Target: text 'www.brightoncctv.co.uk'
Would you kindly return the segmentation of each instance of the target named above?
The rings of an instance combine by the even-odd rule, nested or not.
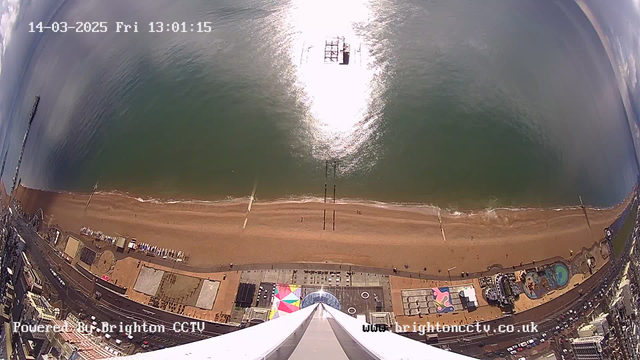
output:
[[[395,332],[415,332],[421,335],[428,333],[485,333],[489,334],[508,333],[521,333],[525,334],[538,332],[538,325],[532,322],[526,324],[516,325],[509,324],[493,326],[489,324],[482,324],[478,323],[470,324],[455,324],[451,325],[447,324],[435,323],[418,324],[415,322],[411,325],[405,325],[395,324]],[[363,332],[384,332],[391,329],[383,324],[372,325],[368,324],[363,324]]]

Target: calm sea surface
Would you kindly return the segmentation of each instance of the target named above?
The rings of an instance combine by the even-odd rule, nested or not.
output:
[[[12,40],[14,56],[3,64],[5,90],[2,102],[4,144],[9,153],[3,180],[10,185],[34,95],[42,97],[24,157],[21,176],[25,185],[48,189],[88,191],[98,181],[101,190],[118,190],[148,197],[209,200],[249,196],[255,183],[259,200],[323,195],[327,160],[329,189],[335,182],[338,198],[431,204],[454,209],[506,206],[549,206],[577,204],[579,194],[588,205],[607,206],[617,203],[628,193],[637,176],[637,162],[629,126],[611,65],[596,33],[576,6],[542,1],[293,0],[283,1],[226,0],[212,1],[70,1],[56,3],[37,1],[26,9]],[[64,33],[28,34],[28,21],[108,21],[109,30],[106,34]],[[325,37],[343,35],[353,50],[349,66],[322,63]],[[211,22],[211,33],[149,33],[149,21],[186,23]],[[139,33],[115,33],[115,22],[138,23]]]

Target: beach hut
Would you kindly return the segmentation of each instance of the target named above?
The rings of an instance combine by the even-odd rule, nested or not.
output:
[[[117,251],[122,253],[124,251],[126,240],[124,237],[117,237],[116,239],[116,243]]]

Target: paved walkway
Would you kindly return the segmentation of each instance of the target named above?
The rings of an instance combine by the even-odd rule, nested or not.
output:
[[[297,262],[293,263],[272,263],[250,264],[223,264],[204,267],[193,266],[183,263],[177,263],[171,260],[148,256],[136,251],[120,253],[116,251],[116,247],[103,242],[93,241],[84,236],[71,232],[65,232],[65,237],[70,235],[81,240],[89,249],[95,249],[94,243],[99,244],[103,250],[112,250],[118,260],[130,257],[150,263],[176,268],[175,269],[197,273],[203,273],[226,272],[232,270],[238,271],[275,269],[310,270],[343,271],[348,271],[374,273],[412,278],[432,280],[459,280],[489,276],[502,272],[511,272],[528,269],[534,267],[567,260],[559,256],[548,259],[506,268],[499,264],[489,265],[486,272],[475,272],[463,277],[458,273],[453,273],[449,276],[446,269],[441,269],[442,275],[435,275],[424,272],[405,269],[381,268],[346,264]]]

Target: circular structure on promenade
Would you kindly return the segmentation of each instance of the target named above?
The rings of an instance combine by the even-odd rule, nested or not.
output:
[[[115,265],[115,255],[111,250],[106,250],[101,254],[97,260],[92,264],[98,273],[103,274],[108,273],[111,268]]]
[[[348,313],[348,314],[352,315],[356,314],[357,310],[353,307],[349,307],[347,311]]]
[[[555,263],[555,276],[558,287],[561,287],[567,284],[569,279],[569,273],[568,269],[565,265],[561,263],[557,263],[556,265]]]
[[[325,291],[321,290],[309,294],[303,298],[301,304],[301,308],[305,308],[309,306],[313,305],[317,303],[323,303],[328,305],[339,310],[342,309],[339,300],[332,294]]]
[[[368,299],[370,295],[369,294],[369,293],[365,291],[361,293],[361,297],[364,299]]]
[[[557,263],[551,264],[535,271],[528,271],[524,277],[523,284],[523,292],[531,299],[536,299],[540,298],[550,291],[564,287],[568,284],[570,271],[566,264],[558,261]]]

